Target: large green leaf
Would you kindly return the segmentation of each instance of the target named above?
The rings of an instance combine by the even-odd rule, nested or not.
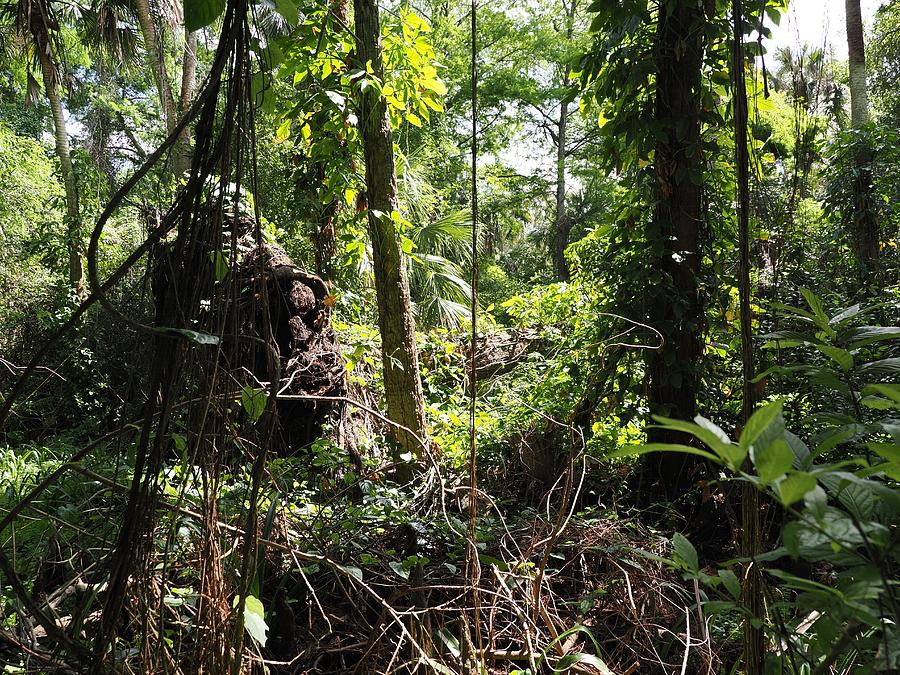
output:
[[[763,444],[751,447],[751,456],[760,479],[766,483],[772,483],[791,469],[794,459],[794,452],[786,440],[782,438],[772,443]]]
[[[210,25],[224,12],[225,6],[225,0],[184,0],[184,21],[186,29],[192,32]]]
[[[676,561],[682,563],[685,568],[690,571],[695,571],[699,570],[699,560],[697,552],[695,548],[688,539],[679,533],[675,533],[672,539],[673,549]]]
[[[863,326],[852,330],[847,333],[846,339],[851,341],[850,348],[858,348],[878,341],[900,339],[900,327],[894,326]]]
[[[247,595],[244,601],[243,623],[246,630],[251,636],[260,646],[265,647],[267,640],[268,625],[266,625],[264,608],[261,601],[255,595]],[[237,607],[239,603],[239,598],[235,598],[234,606]]]
[[[668,418],[660,416],[654,416],[655,420],[660,423],[660,427],[685,433],[693,436],[702,442],[711,449],[723,460],[734,466],[739,466],[743,458],[738,447],[734,445],[722,429],[709,420],[698,415],[693,422]]]
[[[804,498],[806,494],[815,489],[816,485],[816,478],[810,474],[803,472],[796,472],[787,476],[777,484],[777,489],[779,497],[783,505],[788,506]]]
[[[261,416],[265,409],[267,401],[267,394],[265,390],[251,387],[244,387],[241,392],[241,401],[244,408],[251,420],[256,421]]]
[[[740,446],[746,451],[758,441],[774,441],[774,438],[768,438],[769,434],[763,432],[776,431],[780,438],[784,429],[782,414],[783,404],[782,400],[776,400],[762,407],[753,413],[742,430],[739,441]],[[774,424],[778,429],[770,429]]]
[[[611,453],[606,457],[611,459],[629,457],[634,457],[655,452],[678,452],[700,456],[710,460],[716,463],[721,463],[720,459],[711,453],[694,447],[680,444],[651,443],[641,445],[627,446]]]
[[[859,372],[867,376],[877,375],[900,374],[900,357],[893,357],[871,362],[864,364],[858,368]]]
[[[849,351],[829,345],[819,344],[815,346],[824,354],[840,366],[845,372],[851,370],[854,364],[854,360],[852,355]]]

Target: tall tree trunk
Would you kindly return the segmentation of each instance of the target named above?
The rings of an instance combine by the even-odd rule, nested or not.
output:
[[[183,57],[180,92],[178,104],[178,119],[186,114],[190,107],[196,86],[197,50],[197,39],[196,32],[184,31],[185,43],[183,53]],[[173,168],[177,176],[189,170],[192,158],[191,145],[191,133],[190,124],[184,128],[174,149]]]
[[[554,264],[557,281],[568,281],[570,277],[570,271],[564,254],[569,242],[571,224],[566,213],[566,181],[567,129],[569,110],[569,101],[564,99],[561,103],[556,137],[557,153],[556,164],[557,174],[555,198],[556,202],[554,232]],[[574,22],[577,5],[577,0],[569,0],[568,8],[563,1],[563,6],[567,11],[566,16],[567,20],[565,36],[567,44],[571,42],[574,31]],[[567,88],[571,86],[570,75],[572,70],[567,66],[564,71],[563,84]]]
[[[701,181],[699,108],[703,51],[702,28],[705,19],[701,0],[675,0],[659,10],[657,34],[656,119],[665,135],[655,145],[656,207],[646,235],[656,257],[656,268],[662,272],[663,282],[650,290],[650,323],[664,335],[665,344],[649,356],[649,407],[652,414],[690,420],[695,416],[703,309],[697,282],[700,264],[699,235],[701,228]],[[689,484],[687,455],[676,453],[660,453],[652,457],[646,469],[660,496],[673,497],[681,493]],[[686,442],[681,434],[651,428],[648,433],[651,442]]]
[[[872,182],[871,167],[872,153],[866,142],[860,142],[855,160],[857,169],[854,184],[855,205],[852,219],[855,256],[860,290],[871,290],[878,264],[879,250],[879,235],[878,226],[872,206]],[[868,121],[868,98],[863,25],[859,0],[845,0],[851,107],[851,125],[856,131],[864,128]]]
[[[171,132],[176,123],[176,108],[169,83],[165,60],[165,55],[162,49],[153,16],[150,9],[149,0],[134,0],[134,6],[148,59],[148,65],[153,75],[159,97],[163,117],[167,133]]]
[[[40,47],[46,42],[37,40],[45,91],[51,110],[54,128],[55,145],[63,180],[66,199],[66,223],[69,282],[79,301],[85,299],[85,287],[83,261],[81,255],[81,223],[78,191],[71,156],[68,136],[59,88],[58,72],[46,49]]]
[[[748,108],[743,41],[743,19],[740,0],[732,0],[732,40],[733,46],[732,73],[734,88],[733,102],[736,180],[738,191],[739,272],[738,276],[741,332],[742,394],[741,427],[745,427],[756,406],[756,393],[753,385],[755,366],[752,333],[749,214],[750,204],[750,191],[748,141]],[[744,666],[747,675],[763,675],[765,658],[765,638],[763,630],[750,619],[763,619],[762,581],[756,560],[761,551],[761,526],[759,493],[756,486],[746,482],[742,484],[741,505],[741,552],[745,559],[751,561],[744,569],[742,588],[742,603],[750,615],[744,622]]]
[[[393,139],[384,98],[371,86],[360,95],[360,124],[364,148],[368,209],[368,227],[371,240],[379,325],[381,335],[385,393],[388,416],[393,421],[421,438],[425,432],[423,397],[415,339],[415,329],[411,306],[407,273],[398,235],[391,216],[398,208]],[[376,0],[354,0],[356,48],[359,67],[364,68],[370,63],[376,77],[383,80],[383,69],[379,13]],[[413,436],[404,429],[396,430],[396,438],[403,448],[418,455],[423,451]]]
[[[556,166],[557,170],[555,223],[554,230],[554,263],[557,280],[564,282],[569,280],[570,276],[569,269],[565,256],[565,251],[569,243],[570,223],[566,213],[566,184],[565,180],[566,162],[566,153],[568,102],[564,101],[560,106],[560,115],[557,127],[557,155]]]
[[[851,100],[851,123],[854,128],[860,128],[868,122],[868,96],[867,87],[863,24],[861,15],[860,0],[845,0],[849,69],[849,80]]]

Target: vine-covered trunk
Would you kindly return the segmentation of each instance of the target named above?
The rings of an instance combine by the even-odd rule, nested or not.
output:
[[[674,0],[658,12],[657,45],[656,117],[662,134],[655,147],[656,207],[647,233],[661,281],[650,289],[649,305],[650,323],[663,334],[665,342],[659,350],[651,352],[648,363],[649,385],[649,406],[651,414],[690,420],[695,416],[698,378],[697,367],[701,350],[702,306],[697,280],[700,265],[699,236],[701,228],[700,96],[704,15],[701,0]],[[673,496],[681,492],[687,483],[685,455],[660,452],[650,460],[649,473],[662,495]],[[650,428],[650,442],[684,442],[684,438],[674,438],[670,431]]]
[[[83,262],[81,254],[81,223],[78,190],[71,156],[67,129],[64,117],[59,87],[58,73],[48,54],[42,53],[40,59],[44,86],[53,121],[56,153],[59,160],[64,185],[66,208],[66,231],[68,258],[68,273],[70,285],[79,301],[85,299],[85,283]]]
[[[336,269],[338,246],[337,223],[341,208],[341,200],[333,196],[327,203],[319,203],[315,225],[312,237],[314,246],[315,268],[316,274],[327,282],[334,282],[337,273]],[[331,4],[331,15],[338,28],[343,30],[349,19],[349,6],[347,0],[334,0]],[[324,194],[328,192],[326,180],[326,162],[320,161],[315,163],[313,171],[322,187],[319,194]],[[346,141],[335,137],[338,148],[349,164],[351,159],[346,151]]]
[[[401,427],[394,432],[401,447],[416,454],[423,451],[415,437],[423,438],[425,429],[423,399],[415,339],[415,329],[411,306],[408,279],[398,233],[392,216],[398,209],[393,139],[384,98],[370,85],[360,96],[360,123],[365,155],[369,234],[371,240],[379,326],[381,335],[386,405],[389,418]],[[369,63],[376,77],[383,79],[379,13],[376,0],[354,0],[355,27],[358,65],[364,70]]]
[[[853,247],[857,266],[859,286],[861,290],[870,290],[878,264],[879,250],[879,237],[878,226],[872,206],[871,167],[872,155],[864,136],[860,141],[855,159],[856,167],[853,190],[854,196],[854,211],[852,219]],[[851,111],[851,124],[854,130],[862,130],[868,122],[868,97],[863,26],[861,14],[860,0],[845,0]]]

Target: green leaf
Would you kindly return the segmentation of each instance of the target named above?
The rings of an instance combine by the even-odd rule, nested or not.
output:
[[[295,26],[299,21],[299,15],[297,7],[293,0],[274,0],[276,12],[290,24]]]
[[[745,457],[748,450],[761,438],[763,434],[774,423],[778,422],[781,430],[783,430],[783,420],[782,415],[783,403],[780,399],[766,405],[755,411],[747,422],[742,431],[739,440],[739,446],[744,449]]]
[[[724,586],[732,597],[739,600],[741,593],[741,585],[735,573],[727,569],[719,570],[718,575],[722,581]]]
[[[404,579],[408,581],[410,574],[410,570],[405,568],[402,562],[392,561],[388,563],[390,568],[399,576]]]
[[[716,456],[709,452],[690,446],[678,444],[654,443],[649,443],[641,445],[626,446],[607,455],[609,459],[640,456],[654,452],[680,452],[700,456],[710,460],[721,465],[721,460]]]
[[[873,384],[865,387],[862,392],[864,394],[879,394],[886,397],[895,403],[900,404],[900,384]]]
[[[672,539],[673,549],[676,561],[683,563],[684,567],[690,571],[695,571],[699,570],[699,564],[698,555],[694,547],[687,538],[679,533],[675,533]]]
[[[168,327],[159,329],[161,332],[172,333],[185,337],[198,344],[209,345],[218,345],[220,341],[218,336],[208,334],[188,329],[183,329]]]
[[[267,394],[264,389],[260,389],[248,387],[243,387],[241,393],[241,401],[245,410],[253,422],[257,421],[264,411],[267,403]]]
[[[586,664],[595,668],[603,675],[614,675],[613,671],[600,659],[596,656],[584,653],[577,653],[564,656],[558,661],[552,669],[554,673],[567,673],[571,667],[579,663]]]
[[[196,31],[211,24],[224,12],[225,6],[225,0],[184,0],[184,20],[185,28],[191,32]]]
[[[726,433],[719,427],[712,422],[698,415],[693,423],[685,421],[658,416],[653,417],[659,423],[661,427],[686,433],[695,437],[709,447],[720,457],[724,459],[733,457],[738,448],[732,444]]]
[[[845,372],[850,370],[853,368],[854,360],[851,353],[843,349],[829,345],[817,344],[816,347],[823,353],[839,365]]]
[[[285,119],[276,130],[275,139],[276,144],[282,143],[290,137],[292,121],[291,119]]]
[[[777,484],[778,497],[784,506],[788,506],[804,498],[806,494],[816,488],[816,478],[810,474],[803,472],[796,472],[787,476]]]
[[[268,627],[265,621],[264,614],[264,608],[260,600],[253,595],[247,595],[244,601],[244,608],[243,617],[244,627],[250,635],[260,646],[265,647],[267,639],[267,635]],[[234,606],[237,607],[239,603],[239,598],[235,598]]]
[[[782,438],[770,443],[751,448],[751,456],[760,479],[765,483],[770,484],[783,475],[793,467],[794,453],[787,441]]]
[[[896,444],[871,442],[866,444],[867,448],[874,452],[883,458],[891,462],[900,462],[900,447]]]
[[[228,260],[223,251],[218,250],[209,254],[213,258],[215,278],[217,282],[222,282],[227,275],[229,270],[228,265]]]
[[[364,581],[363,580],[363,574],[362,570],[358,567],[352,566],[340,566],[344,571],[353,578],[360,582]]]
[[[863,326],[849,331],[845,338],[850,342],[849,346],[853,349],[868,345],[878,341],[900,339],[900,327],[894,326]]]
[[[829,323],[832,325],[838,324],[857,315],[860,311],[862,305],[856,304],[841,311],[829,319]]]
[[[437,635],[447,648],[451,655],[458,658],[461,652],[459,641],[447,628],[441,628],[437,631]]]
[[[817,325],[831,333],[834,333],[829,324],[829,318],[825,312],[822,300],[810,290],[802,287],[800,291],[812,311],[814,315],[814,319]]]
[[[858,372],[867,376],[872,376],[894,374],[900,374],[900,357],[892,357],[864,364],[859,367]]]

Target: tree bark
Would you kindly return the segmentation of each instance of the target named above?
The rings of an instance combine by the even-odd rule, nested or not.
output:
[[[183,53],[181,84],[178,106],[178,119],[186,114],[190,107],[196,86],[197,50],[197,39],[196,32],[185,31],[185,43]],[[192,158],[191,143],[191,132],[190,125],[184,127],[179,137],[179,141],[174,149],[173,168],[176,175],[180,175],[189,170]],[[174,120],[173,127],[178,120]]]
[[[371,240],[379,325],[381,335],[385,393],[388,418],[405,428],[394,431],[398,442],[406,450],[418,455],[424,451],[414,437],[423,438],[425,431],[424,408],[407,274],[398,234],[391,216],[398,208],[393,139],[384,98],[371,86],[359,95],[360,125],[363,141],[366,172],[369,235]],[[356,48],[359,67],[364,69],[370,63],[376,77],[383,80],[383,69],[379,13],[376,0],[354,0]]]
[[[879,229],[872,206],[871,166],[872,154],[863,136],[859,138],[860,142],[855,159],[857,172],[854,181],[854,212],[852,216],[852,225],[857,272],[860,292],[871,291],[878,265],[879,251]],[[859,0],[845,0],[848,50],[850,96],[851,100],[851,125],[854,130],[863,129],[868,122],[868,98],[863,25]]]
[[[756,406],[756,392],[753,384],[755,365],[752,336],[750,236],[749,227],[750,192],[748,140],[748,108],[743,41],[743,20],[741,0],[732,0],[732,37],[733,49],[732,60],[734,133],[736,178],[738,193],[739,270],[738,275],[741,332],[742,394],[741,427],[745,427]],[[752,562],[744,568],[741,599],[751,618],[763,619],[762,580],[755,559],[761,552],[761,523],[759,493],[756,486],[746,482],[741,485],[741,554]],[[744,665],[747,675],[763,675],[765,659],[765,636],[763,630],[751,620],[744,620]]]
[[[650,354],[648,364],[649,386],[648,401],[651,414],[690,420],[695,416],[703,309],[697,281],[700,266],[699,237],[701,227],[700,94],[703,53],[702,29],[705,18],[700,0],[678,0],[659,10],[657,33],[656,119],[664,134],[655,147],[656,208],[648,228],[647,238],[656,257],[655,267],[662,273],[663,282],[650,290],[650,323],[663,333],[665,344]],[[660,495],[669,498],[679,495],[689,484],[687,455],[676,453],[659,453],[650,460],[647,470]],[[647,433],[651,442],[685,442],[683,435],[651,427]]]
[[[560,102],[560,112],[557,127],[557,154],[556,163],[557,167],[555,223],[554,230],[554,263],[557,281],[568,282],[571,274],[564,254],[569,242],[571,224],[566,213],[566,183],[567,129],[569,110],[569,103],[567,99]],[[577,4],[577,0],[570,0],[567,9],[566,38],[567,44],[571,42],[574,30],[574,22]],[[564,71],[563,83],[565,87],[571,86],[570,78],[571,70],[567,65]]]
[[[557,127],[557,162],[556,202],[555,223],[554,259],[557,281],[564,282],[569,281],[570,275],[569,269],[565,256],[565,251],[569,243],[570,225],[566,212],[566,184],[565,179],[568,102],[564,101],[560,106],[560,115]]]
[[[159,97],[163,117],[167,133],[171,132],[176,123],[176,108],[169,83],[164,54],[161,47],[153,16],[150,9],[149,0],[135,0],[134,6],[148,58],[148,65],[153,75]]]
[[[860,0],[845,0],[849,69],[849,81],[851,101],[851,123],[853,128],[860,128],[868,122],[868,96],[866,78],[866,69],[863,26],[860,4]]]
[[[85,289],[83,261],[81,255],[81,223],[78,191],[71,156],[67,129],[64,117],[59,87],[58,72],[45,47],[48,43],[35,36],[39,54],[45,91],[51,110],[54,128],[55,146],[64,185],[66,206],[66,223],[69,283],[79,301],[86,297]]]

